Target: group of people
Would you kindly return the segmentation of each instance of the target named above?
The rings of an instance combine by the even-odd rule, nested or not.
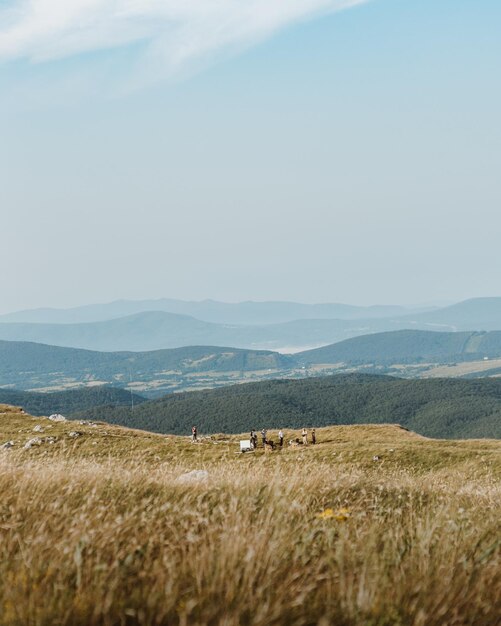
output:
[[[268,445],[274,448],[276,444],[271,440],[267,439],[267,430],[263,428],[261,431],[262,446],[264,449]],[[258,435],[255,430],[251,430],[250,435],[250,440],[252,449],[258,449]],[[306,428],[302,428],[302,445],[308,445],[308,432]],[[191,438],[192,442],[197,442],[198,431],[196,426],[192,426],[191,433]],[[284,432],[280,429],[278,433],[279,447],[282,448],[284,441]],[[311,431],[311,443],[316,445],[316,433],[314,427]],[[289,445],[299,445],[300,443],[299,438],[289,441]]]
[[[267,444],[275,447],[274,441],[267,439],[267,431],[263,428],[261,432],[262,447],[265,448]],[[256,430],[251,430],[250,437],[251,445],[253,449],[257,449],[258,445],[258,436]],[[302,428],[302,445],[308,445],[308,432],[306,428]],[[279,447],[282,448],[284,441],[284,432],[280,429],[278,433]],[[316,433],[314,427],[311,432],[311,443],[316,445]],[[298,438],[295,440],[291,440],[288,445],[296,444],[300,443]]]

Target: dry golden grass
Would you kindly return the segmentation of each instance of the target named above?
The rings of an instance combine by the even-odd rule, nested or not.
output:
[[[187,438],[167,437],[100,424],[53,423],[0,408],[0,442],[15,440],[14,448],[0,452],[0,624],[9,626],[178,625],[392,625],[413,626],[500,625],[501,608],[501,441],[444,442],[424,439],[395,426],[341,427],[317,430],[319,445],[265,454],[236,454],[238,437],[217,436],[192,445]],[[193,470],[207,470],[205,481],[183,482],[182,475]],[[57,439],[26,450],[21,445],[36,435]],[[83,434],[74,440],[68,433],[76,429]],[[37,423],[45,429],[43,433],[32,432]]]

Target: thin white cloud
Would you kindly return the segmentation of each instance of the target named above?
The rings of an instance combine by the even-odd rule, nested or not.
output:
[[[370,0],[7,0],[7,4],[0,8],[0,61],[6,62],[16,59],[27,59],[34,62],[43,62],[99,50],[123,47],[139,42],[148,61],[166,73],[172,73],[192,61],[199,61],[222,50],[248,46],[262,40],[288,25],[323,14],[352,7]]]

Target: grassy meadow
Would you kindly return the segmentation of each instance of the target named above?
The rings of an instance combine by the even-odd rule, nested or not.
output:
[[[162,436],[105,424],[57,423],[23,414],[17,409],[0,406],[0,445],[12,440],[12,448],[0,450],[0,624],[4,626],[128,626],[283,625],[390,626],[499,626],[501,617],[501,440],[442,441],[426,439],[393,425],[341,426],[317,430],[318,445],[239,455],[238,436],[213,435],[193,445],[187,437]],[[23,445],[35,436],[41,439],[26,450]],[[300,432],[286,431],[286,441]]]

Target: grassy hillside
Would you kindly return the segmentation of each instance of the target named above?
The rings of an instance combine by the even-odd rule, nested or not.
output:
[[[13,441],[13,447],[0,452],[0,625],[75,626],[168,626],[222,624],[229,626],[305,626],[334,624],[343,626],[499,626],[501,587],[500,500],[501,442],[488,441],[433,441],[389,425],[338,427],[319,430],[319,445],[237,455],[238,437],[216,436],[191,445],[186,437],[167,437],[101,424],[77,425],[70,422],[56,424],[4,408],[0,408],[0,442]],[[41,439],[26,450],[23,446],[36,434]],[[32,433],[35,426],[42,427],[43,433]],[[300,433],[287,431],[287,440]]]
[[[0,403],[22,407],[27,412],[36,416],[58,413],[65,415],[91,409],[97,406],[108,406],[112,408],[126,405],[130,408],[131,404],[138,405],[146,400],[141,396],[122,389],[103,386],[94,387],[51,393],[41,393],[0,389]]]
[[[479,437],[501,437],[501,379],[464,380],[452,379],[405,380],[390,377],[363,375],[340,375],[300,380],[277,380],[226,387],[221,389],[169,395],[143,404],[132,411],[126,407],[90,409],[78,415],[83,418],[100,419],[110,422],[165,433],[186,434],[196,423],[202,432],[245,432],[251,429],[332,425],[337,424],[382,423],[398,423],[423,435],[448,438]]]
[[[444,332],[412,330],[397,331],[365,335],[320,348],[299,353],[296,357],[306,363],[338,363],[343,362],[353,364],[373,363],[383,365],[401,363],[443,363],[467,360],[476,360],[501,356],[501,332]]]
[[[12,385],[18,388],[41,388],[67,385],[71,383],[87,384],[94,381],[123,386],[131,381],[142,383],[156,381],[158,387],[161,382],[176,382],[184,375],[203,373],[247,372],[263,370],[285,370],[296,365],[294,358],[268,351],[241,350],[233,348],[202,346],[193,346],[176,349],[145,352],[126,352],[110,353],[52,346],[28,342],[14,342],[0,341],[0,385]]]

